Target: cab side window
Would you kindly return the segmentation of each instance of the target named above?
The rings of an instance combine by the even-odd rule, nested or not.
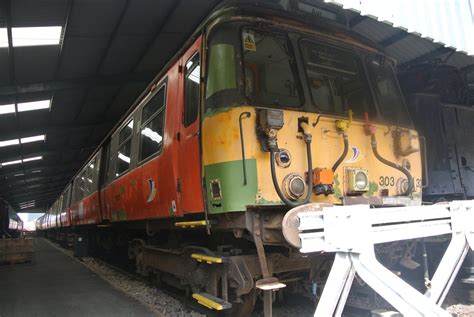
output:
[[[140,153],[139,160],[142,161],[161,151],[163,142],[165,111],[164,112],[165,106],[166,86],[162,86],[159,90],[150,100],[149,102],[145,104],[142,111],[140,137]]]
[[[184,124],[186,127],[193,123],[196,119],[198,114],[199,107],[200,93],[200,57],[198,52],[186,63],[185,84],[185,103],[184,120]]]
[[[133,120],[130,120],[122,129],[119,134],[119,140],[117,156],[116,165],[116,176],[118,176],[129,169],[131,160],[131,147],[133,127]]]

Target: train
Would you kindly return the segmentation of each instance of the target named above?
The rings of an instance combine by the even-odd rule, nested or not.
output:
[[[20,237],[23,230],[23,222],[16,212],[14,210],[10,204],[4,199],[0,198],[0,239],[15,238]]]
[[[140,274],[184,290],[204,306],[244,316],[251,312],[257,299],[264,293],[264,307],[272,304],[267,291],[278,289],[317,297],[326,278],[333,258],[327,254],[304,255],[287,242],[282,232],[282,221],[286,213],[296,206],[312,203],[342,205],[369,204],[373,207],[418,206],[422,204],[423,170],[422,144],[412,122],[394,70],[395,61],[378,48],[376,44],[350,30],[344,10],[316,1],[223,1],[203,22],[130,108],[129,112],[108,135],[50,208],[36,223],[38,232],[61,241],[74,241],[75,248],[84,248],[91,252],[117,252],[129,257]],[[394,250],[393,246],[376,248],[392,264],[405,263],[415,241],[409,241]]]

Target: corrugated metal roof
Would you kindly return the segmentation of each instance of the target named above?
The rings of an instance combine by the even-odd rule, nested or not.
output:
[[[389,24],[393,26],[443,45],[474,56],[474,28],[472,3],[468,0],[394,0],[390,1],[370,0],[324,0],[325,2],[339,5],[346,9],[352,10],[364,15]],[[373,29],[371,31],[363,34],[376,37],[379,30]]]
[[[100,0],[0,0],[0,28],[9,28],[56,25],[64,27],[60,45],[12,47],[0,47],[0,105],[39,100],[51,100],[50,110],[11,113],[0,116],[0,141],[46,134],[46,140],[2,148],[0,152],[0,162],[8,162],[41,155],[43,159],[23,164],[4,165],[0,170],[0,196],[6,199],[15,207],[27,200],[36,200],[36,208],[45,208],[52,203],[95,148],[163,66],[220,0]]]

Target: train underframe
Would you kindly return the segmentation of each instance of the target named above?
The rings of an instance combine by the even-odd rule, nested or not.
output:
[[[121,223],[104,223],[99,225],[60,229],[48,232],[47,237],[58,241],[64,246],[75,246],[76,256],[87,256],[104,255],[110,259],[123,261],[127,266],[156,283],[169,285],[194,297],[203,305],[216,310],[226,310],[233,315],[247,316],[253,309],[256,299],[263,298],[266,289],[279,290],[278,297],[283,299],[283,294],[299,294],[317,302],[332,266],[334,255],[329,253],[303,254],[288,244],[283,235],[282,228],[283,219],[287,211],[283,209],[267,208],[254,208],[244,212],[210,216],[207,225],[197,226],[193,225],[197,219],[186,219],[187,226],[176,229],[176,219],[157,220]],[[409,278],[416,287],[423,289],[428,267],[421,267],[423,254],[418,241],[411,240],[377,246],[376,251],[378,259],[393,271]],[[363,298],[378,297],[361,282],[353,293],[357,293]],[[368,307],[366,302],[358,303],[356,299],[352,298],[348,301],[354,306]],[[372,303],[374,308],[385,307],[380,303]]]

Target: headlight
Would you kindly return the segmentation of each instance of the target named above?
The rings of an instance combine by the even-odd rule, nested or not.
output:
[[[355,175],[355,187],[359,190],[365,190],[367,187],[368,183],[368,179],[367,174],[361,171],[357,171]]]
[[[348,194],[360,194],[365,192],[368,191],[369,187],[369,182],[368,173],[366,170],[358,169],[348,169],[347,171],[348,187]]]
[[[296,200],[300,198],[305,193],[306,189],[306,184],[303,178],[299,175],[295,173],[291,173],[286,176],[283,181],[283,186],[282,186],[285,196],[292,200]]]

